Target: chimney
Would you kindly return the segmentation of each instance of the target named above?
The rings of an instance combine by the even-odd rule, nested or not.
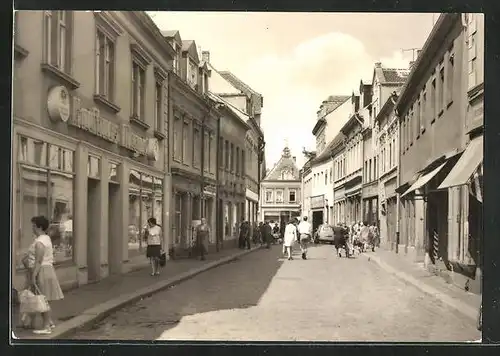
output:
[[[210,63],[210,52],[208,51],[202,51],[202,60],[208,63]]]
[[[376,62],[375,65],[376,68],[381,68],[382,67],[382,63],[380,62]]]
[[[296,156],[294,156],[292,157],[294,162],[296,163]]]

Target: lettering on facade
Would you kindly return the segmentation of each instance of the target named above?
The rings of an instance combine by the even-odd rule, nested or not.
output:
[[[311,197],[311,208],[322,208],[325,206],[324,195],[319,195],[321,196],[317,196]]]
[[[69,125],[73,126],[97,136],[109,142],[114,143],[138,153],[142,155],[146,155],[156,160],[158,159],[159,147],[155,147],[154,142],[150,142],[148,139],[134,133],[131,129],[129,125],[124,124],[120,125],[102,117],[99,109],[95,107],[89,108],[83,108],[79,97],[74,96],[72,99],[73,108],[72,112],[67,121]]]

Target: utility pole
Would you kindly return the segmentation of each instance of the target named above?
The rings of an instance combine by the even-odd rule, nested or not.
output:
[[[412,61],[415,61],[415,55],[420,48],[410,48],[406,49],[401,49],[402,53],[412,51]]]

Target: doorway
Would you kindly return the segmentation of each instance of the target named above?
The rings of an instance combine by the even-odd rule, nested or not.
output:
[[[88,178],[87,199],[87,265],[88,279],[89,283],[98,281],[100,278],[100,253],[101,249],[100,242],[101,235],[99,230],[101,225],[100,203],[101,199],[99,190],[100,186],[100,181],[92,178]]]
[[[319,226],[319,225],[323,224],[323,211],[313,211],[312,216],[312,223],[313,233]]]
[[[120,233],[120,229],[116,229],[116,222],[122,221],[120,218],[119,184],[110,182],[108,188],[108,262],[109,274],[121,274],[121,262],[122,237]],[[124,235],[128,236],[130,232],[127,226],[127,229]]]

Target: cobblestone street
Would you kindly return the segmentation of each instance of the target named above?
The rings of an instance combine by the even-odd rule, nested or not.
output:
[[[308,261],[303,261],[298,254],[292,262],[281,259],[281,247],[275,246],[270,250],[261,250],[230,263],[201,274],[194,278],[119,311],[88,330],[73,335],[71,339],[160,340],[300,341],[470,341],[481,338],[473,321],[412,286],[406,284],[383,270],[363,256],[350,259],[336,258],[331,246],[317,246],[310,249]]]

